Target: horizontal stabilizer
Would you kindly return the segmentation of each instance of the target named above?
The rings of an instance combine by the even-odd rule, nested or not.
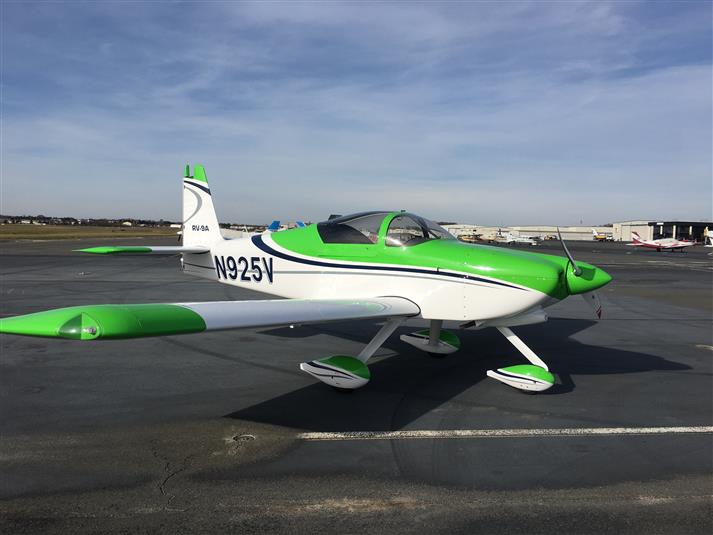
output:
[[[89,248],[75,250],[75,252],[81,252],[93,254],[167,254],[192,253],[196,254],[201,253],[206,253],[210,251],[209,247],[199,246],[98,246]]]
[[[420,313],[419,307],[406,299],[397,296],[354,300],[270,300],[203,302],[167,304],[113,304],[77,306],[0,319],[0,333],[81,340],[134,338],[194,333],[215,330],[269,327],[294,324],[305,324],[358,319],[380,319],[402,316],[414,316]]]

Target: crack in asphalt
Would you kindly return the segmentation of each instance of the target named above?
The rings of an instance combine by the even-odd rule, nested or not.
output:
[[[167,511],[170,506],[172,501],[175,499],[176,495],[168,492],[166,488],[169,481],[183,472],[184,472],[190,467],[191,461],[197,456],[194,454],[190,454],[184,457],[181,461],[175,468],[172,468],[172,462],[168,457],[160,453],[155,445],[152,445],[152,449],[151,452],[153,457],[164,463],[163,464],[163,471],[165,475],[158,484],[157,487],[162,496],[166,497],[166,502],[164,507]]]

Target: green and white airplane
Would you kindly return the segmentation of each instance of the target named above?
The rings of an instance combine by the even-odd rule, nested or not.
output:
[[[461,328],[496,328],[530,362],[489,371],[487,375],[517,389],[535,392],[549,389],[556,381],[545,362],[512,331],[510,327],[546,322],[545,308],[571,295],[582,294],[601,317],[601,306],[595,290],[612,281],[610,275],[595,266],[575,261],[562,241],[566,257],[555,256],[462,243],[434,223],[405,211],[373,211],[344,216],[300,228],[230,240],[222,238],[204,168],[196,164],[193,175],[187,165],[183,185],[183,243],[179,246],[103,246],[81,250],[97,254],[141,253],[152,254],[181,254],[181,268],[188,274],[277,296],[286,299],[155,304],[114,304],[77,306],[0,319],[0,333],[82,340],[121,339],[194,333],[206,331],[305,324],[364,319],[385,320],[382,327],[358,355],[334,355],[300,364],[301,369],[327,384],[340,389],[355,389],[367,384],[371,376],[366,362],[401,324],[411,317],[429,321],[428,329],[401,336],[402,340],[430,354],[449,354],[461,348],[458,336],[441,328],[444,321],[457,322]]]

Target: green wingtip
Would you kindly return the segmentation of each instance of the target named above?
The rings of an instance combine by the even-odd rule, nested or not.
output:
[[[31,336],[62,338],[81,340],[88,340],[96,338],[101,334],[96,321],[78,307],[71,307],[0,319],[0,333]]]
[[[184,178],[190,178],[190,165],[186,163],[185,170]]]
[[[195,165],[194,168],[194,174],[193,179],[199,181],[201,181],[207,183],[207,179],[204,167],[201,165]]]
[[[147,253],[151,252],[151,247],[131,246],[99,246],[89,248],[74,250],[74,252],[81,252],[93,254],[108,254],[131,253]]]
[[[0,333],[8,334],[81,340],[108,339],[119,339],[192,333],[204,331],[207,325],[201,316],[188,308],[172,304],[140,304],[138,305],[93,305],[69,307],[0,319]]]

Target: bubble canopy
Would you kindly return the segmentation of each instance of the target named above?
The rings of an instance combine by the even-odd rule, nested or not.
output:
[[[435,223],[417,215],[405,212],[371,211],[342,216],[318,223],[317,228],[321,240],[326,244],[356,244],[373,245],[381,243],[391,247],[408,247],[434,240],[451,240],[455,239],[449,232]]]

